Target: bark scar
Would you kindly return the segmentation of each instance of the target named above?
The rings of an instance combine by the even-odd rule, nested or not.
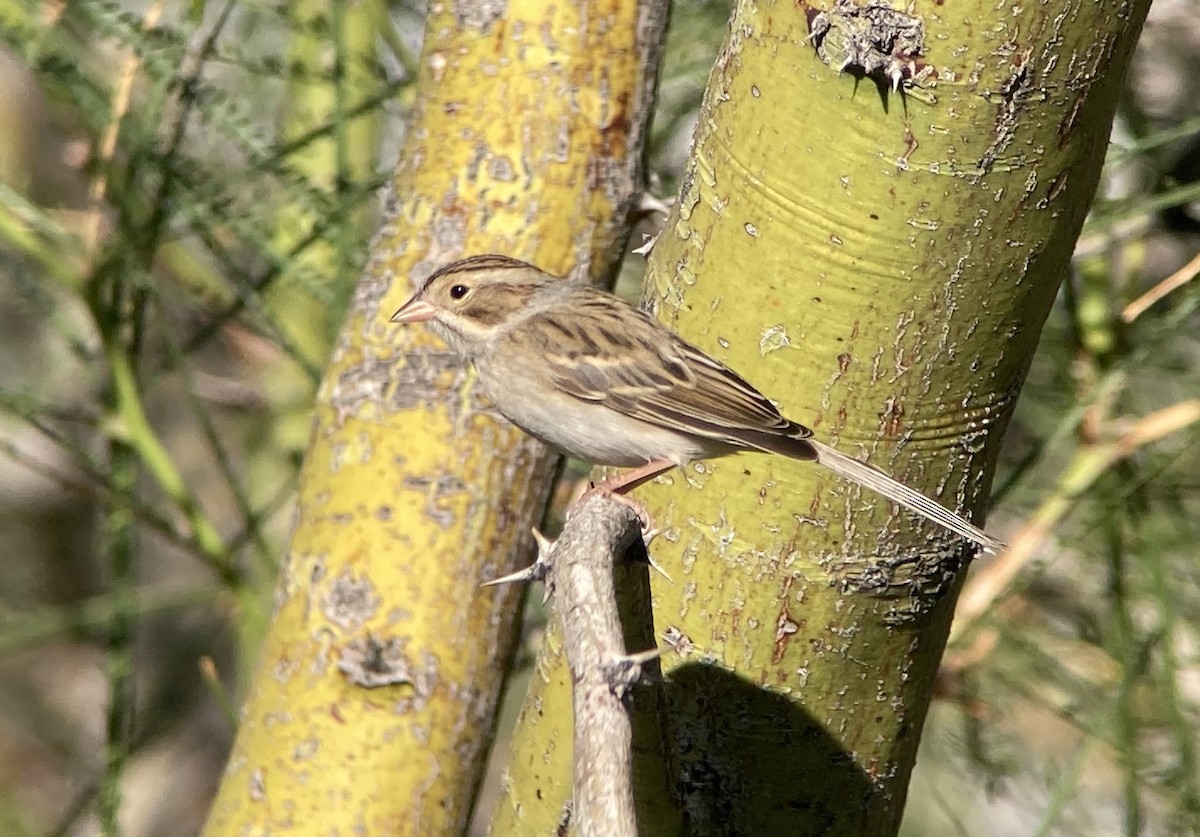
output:
[[[873,0],[860,4],[853,0],[837,0],[829,11],[817,11],[800,0],[806,11],[810,28],[810,38],[822,62],[840,72],[848,72],[871,77],[890,86],[893,91],[910,88],[927,79],[938,77],[935,68],[918,60],[926,47],[923,19],[893,8],[886,0]]]

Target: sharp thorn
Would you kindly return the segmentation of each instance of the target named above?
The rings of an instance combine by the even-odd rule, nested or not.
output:
[[[626,655],[625,659],[631,663],[640,667],[651,661],[661,658],[664,653],[662,649],[656,647],[645,651]]]
[[[536,563],[528,567],[510,574],[480,583],[481,588],[498,586],[507,584],[541,580],[544,576],[544,565]]]
[[[667,571],[657,562],[650,556],[647,550],[647,561],[650,567],[661,575],[669,582],[673,584],[673,579]]]
[[[539,556],[548,554],[553,547],[555,542],[548,538],[535,527],[531,527],[531,533],[537,544]]]

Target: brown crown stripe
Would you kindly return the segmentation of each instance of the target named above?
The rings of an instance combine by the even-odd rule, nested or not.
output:
[[[453,275],[503,269],[520,269],[537,270],[534,266],[520,260],[497,254],[486,254],[470,257],[455,261],[441,267],[428,277],[425,283],[426,287],[437,279]]]

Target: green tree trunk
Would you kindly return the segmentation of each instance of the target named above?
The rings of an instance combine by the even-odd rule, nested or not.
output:
[[[749,378],[822,440],[869,461],[951,507],[982,514],[1000,442],[1098,180],[1121,79],[1150,2],[913,2],[908,14],[882,11],[828,29],[807,3],[742,1],[711,75],[680,197],[650,258],[648,298],[662,320]],[[675,580],[653,578],[656,629],[668,650],[664,663],[669,723],[664,748],[692,835],[894,835],[968,555],[960,542],[807,463],[744,453],[668,474],[640,492],[664,531],[651,550]],[[547,641],[509,764],[509,793],[493,834],[550,834],[569,787],[569,684],[555,643]],[[846,32],[866,32],[881,22],[891,25],[884,56],[847,47]]]
[[[479,590],[480,582],[513,569],[529,558],[530,526],[541,520],[556,458],[489,412],[464,367],[423,329],[404,329],[387,322],[418,281],[440,264],[469,253],[501,252],[596,279],[608,273],[628,234],[626,215],[641,186],[641,151],[656,78],[666,7],[657,0],[576,3],[461,3],[430,6],[417,97],[386,215],[324,379],[301,481],[297,522],[276,596],[276,609],[228,768],[205,831],[207,835],[352,833],[432,835],[465,830],[520,621],[517,591]]]

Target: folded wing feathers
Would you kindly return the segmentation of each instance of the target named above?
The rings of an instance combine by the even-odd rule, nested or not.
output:
[[[556,387],[582,400],[603,404],[632,417],[657,425],[738,446],[780,450],[768,437],[791,440],[808,439],[811,431],[784,418],[770,401],[735,372],[680,339],[651,318],[633,308],[623,308],[615,325],[612,303],[589,305],[587,300],[577,308],[573,325],[581,330],[579,343],[588,351],[564,351],[562,346],[541,346],[544,361]],[[528,329],[525,334],[536,333],[538,329]]]

